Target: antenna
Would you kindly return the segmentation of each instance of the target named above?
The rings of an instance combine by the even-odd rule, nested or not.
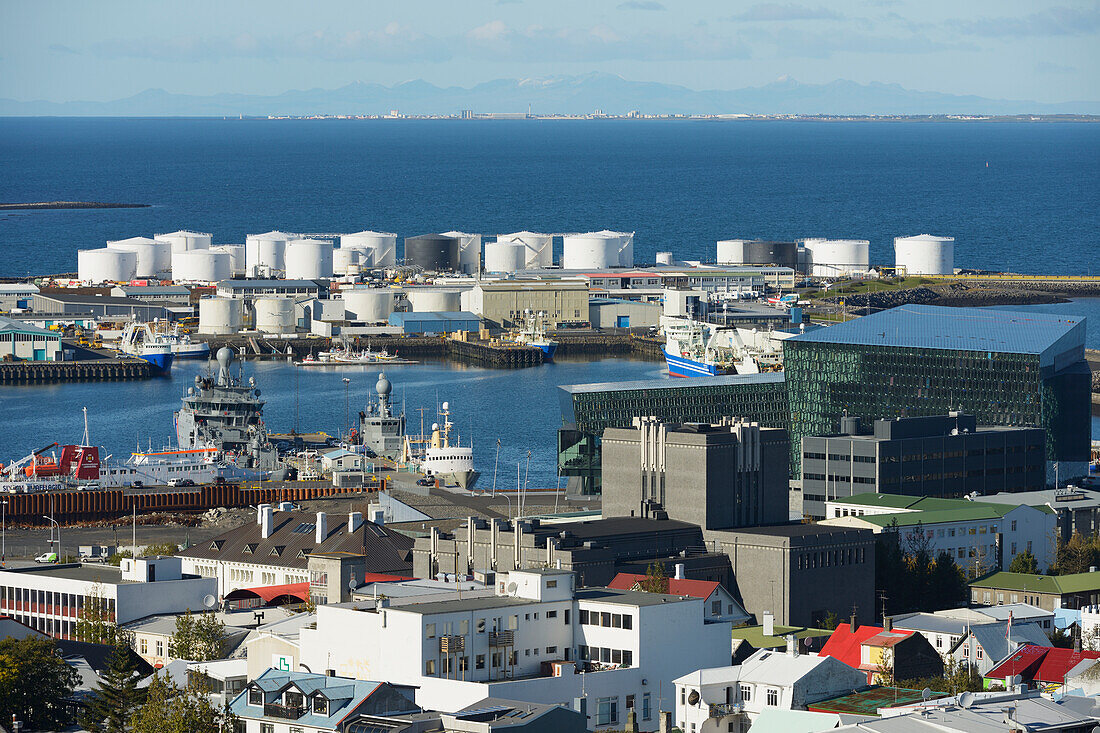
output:
[[[217,600],[215,596],[211,594],[206,594],[203,599],[203,605],[207,608],[213,609],[216,604]]]

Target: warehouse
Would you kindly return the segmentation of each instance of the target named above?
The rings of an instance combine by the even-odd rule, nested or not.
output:
[[[4,311],[9,312],[14,309],[23,309],[28,308],[32,300],[33,296],[39,292],[39,288],[32,284],[9,283],[7,284],[0,284],[0,311]]]
[[[127,298],[82,294],[54,293],[44,294],[40,293],[33,296],[32,310],[36,315],[43,314],[69,317],[76,316],[94,316],[99,318],[121,316],[148,322],[158,318],[169,319],[170,313],[166,307]]]
[[[462,295],[463,306],[485,320],[488,325],[505,328],[521,325],[524,311],[544,312],[548,328],[559,328],[562,324],[587,322],[589,316],[587,283],[579,281],[502,281],[490,283],[481,283]]]
[[[662,312],[662,306],[657,303],[645,303],[613,298],[595,298],[589,301],[589,320],[594,328],[631,328],[655,326],[659,322]]]
[[[189,288],[182,286],[161,286],[157,285],[141,286],[122,285],[113,287],[111,291],[111,296],[136,300],[149,303],[156,303],[168,306],[189,306],[191,297],[191,292]]]
[[[21,360],[44,361],[62,361],[62,354],[60,333],[37,328],[0,316],[0,360],[5,360],[10,357]]]
[[[478,332],[482,323],[476,314],[464,311],[456,312],[399,312],[391,314],[389,318],[389,325],[402,328],[404,334],[436,334],[462,332]]]

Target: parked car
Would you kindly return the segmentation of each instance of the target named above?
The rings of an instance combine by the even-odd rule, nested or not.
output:
[[[423,477],[418,479],[416,483],[420,486],[433,486],[437,483],[435,480],[429,477]]]
[[[48,552],[40,555],[34,558],[35,563],[58,563],[58,556],[56,552]]]
[[[167,486],[172,487],[177,487],[182,485],[182,479],[176,478],[172,478],[167,481]]]
[[[179,484],[179,486],[184,487],[194,487],[196,484],[194,480],[188,479],[182,479]]]

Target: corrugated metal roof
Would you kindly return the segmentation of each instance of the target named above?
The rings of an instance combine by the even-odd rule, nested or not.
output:
[[[920,305],[905,305],[792,337],[786,343],[821,343],[1034,354],[1042,353],[1059,339],[1084,322],[1084,318],[1043,313],[1028,313],[981,308],[962,308]]]
[[[0,332],[13,332],[21,334],[29,334],[41,336],[48,336],[60,339],[61,334],[43,329],[11,319],[6,317],[0,316]]]
[[[731,385],[752,384],[776,384],[785,382],[784,372],[767,372],[756,374],[737,374],[695,379],[675,379],[661,378],[657,379],[568,385],[560,385],[559,389],[571,394],[661,389],[665,390],[703,388]]]
[[[453,321],[480,321],[480,317],[471,312],[396,312],[391,314],[390,319],[391,325],[401,325],[408,321],[430,321],[434,322]]]

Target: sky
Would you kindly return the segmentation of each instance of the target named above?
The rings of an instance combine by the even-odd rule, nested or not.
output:
[[[1100,101],[1100,0],[880,0],[745,2],[737,0],[341,0],[215,0],[0,0],[0,98],[59,101],[119,99],[153,88],[184,94],[244,93],[269,95],[292,89],[335,88],[355,81],[393,84],[419,78],[440,86],[469,86],[495,79],[579,75],[596,71],[618,74],[630,80],[672,83],[695,89],[739,89],[790,77],[804,83],[825,83],[838,79],[899,84],[910,89],[1044,102]]]

